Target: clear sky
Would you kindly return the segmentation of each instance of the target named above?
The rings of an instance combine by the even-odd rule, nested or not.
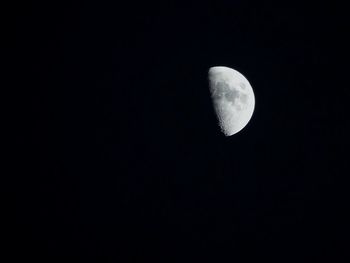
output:
[[[344,76],[345,18],[343,8],[335,3],[312,6],[284,1],[204,1],[180,3],[176,1],[137,2],[108,4],[86,1],[82,4],[29,3],[14,8],[15,70],[13,77],[15,100],[12,109],[17,148],[14,175],[8,180],[7,199],[9,234],[7,240],[7,250],[15,258],[25,256],[38,262],[144,262],[159,260],[163,262],[201,262],[206,259],[216,262],[241,262],[241,258],[277,259],[281,262],[307,262],[328,257],[330,262],[344,250],[345,172],[348,147],[346,105],[349,91],[343,83]],[[236,69],[248,79],[254,89],[256,102],[254,115],[245,129],[231,137],[225,137],[219,130],[213,109],[208,84],[208,68],[220,65]]]

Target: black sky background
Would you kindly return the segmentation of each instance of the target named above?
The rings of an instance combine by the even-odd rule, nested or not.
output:
[[[86,1],[82,4],[29,3],[15,7],[15,49],[13,54],[15,102],[12,107],[15,146],[11,153],[16,160],[5,188],[6,250],[15,263],[21,258],[44,262],[181,262],[185,261],[238,262],[261,259],[276,259],[280,262],[310,262],[321,259],[342,261],[348,241],[346,213],[346,176],[348,145],[346,108],[349,91],[346,79],[345,52],[346,21],[343,7],[336,3],[311,5],[283,2],[219,1],[178,3],[167,1],[148,3],[103,4]],[[208,68],[217,65],[232,67],[245,75],[253,87],[256,98],[255,113],[246,128],[232,137],[225,137],[220,133],[211,104],[207,80]]]

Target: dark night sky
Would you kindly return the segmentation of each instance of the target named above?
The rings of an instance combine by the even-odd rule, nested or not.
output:
[[[347,155],[348,151],[346,107],[350,90],[345,83],[345,16],[343,7],[336,4],[307,6],[303,4],[265,1],[217,1],[180,4],[174,1],[114,4],[91,3],[86,0],[84,4],[28,4],[15,7],[15,51],[13,55],[15,67],[13,78],[15,99],[12,109],[16,140],[13,152],[16,161],[6,188],[7,250],[15,262],[22,257],[40,262],[195,262],[241,262],[247,260],[277,259],[281,262],[310,262],[323,258],[331,262],[341,262],[349,239],[345,229]],[[232,67],[246,76],[255,91],[256,101],[255,113],[246,128],[230,138],[220,133],[211,104],[207,80],[208,68],[216,65]]]

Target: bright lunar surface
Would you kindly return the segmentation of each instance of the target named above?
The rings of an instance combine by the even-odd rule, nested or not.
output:
[[[238,132],[244,128],[252,117],[255,105],[255,98],[253,90],[249,82],[242,74],[235,70],[227,67],[219,66],[209,68],[209,85],[214,107],[221,130],[226,136],[230,136]]]

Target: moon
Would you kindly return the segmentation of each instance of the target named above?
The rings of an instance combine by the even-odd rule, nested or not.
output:
[[[209,82],[209,86],[214,108],[218,121],[220,127],[225,136],[230,136],[235,134],[242,130],[249,122],[253,114],[255,106],[255,98],[253,90],[247,79],[240,73],[232,68],[221,66],[210,67],[208,74]]]

